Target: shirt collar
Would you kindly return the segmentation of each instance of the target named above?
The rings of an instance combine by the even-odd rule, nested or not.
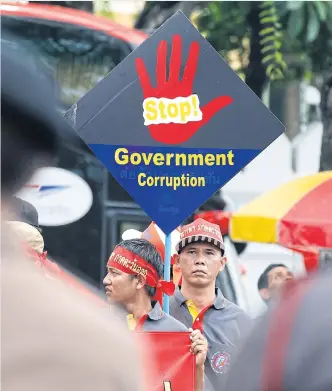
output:
[[[160,320],[163,316],[164,313],[159,302],[157,301],[153,301],[152,304],[152,309],[148,314],[148,318],[154,321]],[[112,307],[116,307],[117,311],[123,313],[125,317],[126,315],[127,317],[128,313],[125,309],[125,308],[119,305],[115,304],[112,305],[108,308],[112,311]]]
[[[216,297],[212,305],[214,306],[214,308],[218,310],[226,307],[226,300],[221,291],[219,288],[216,288]],[[174,294],[174,297],[176,301],[179,306],[183,305],[187,299],[184,297],[180,289],[178,288],[177,288]]]
[[[157,300],[156,302],[152,302],[152,309],[148,314],[148,318],[154,321],[160,320],[163,316],[163,311],[161,307],[159,302]]]

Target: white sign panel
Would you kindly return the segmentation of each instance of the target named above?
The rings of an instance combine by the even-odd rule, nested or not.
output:
[[[72,223],[80,219],[90,210],[93,200],[92,192],[88,184],[79,176],[69,171],[60,168],[52,167],[48,167],[38,170],[32,178],[16,195],[20,198],[30,202],[37,209],[39,216],[39,224],[42,226],[59,226]]]

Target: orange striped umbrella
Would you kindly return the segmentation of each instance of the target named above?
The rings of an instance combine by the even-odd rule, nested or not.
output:
[[[233,240],[266,243],[276,243],[289,248],[300,246],[313,246],[319,248],[332,248],[332,171],[327,171],[308,176],[298,178],[260,196],[241,208],[232,215],[230,226],[230,235]]]

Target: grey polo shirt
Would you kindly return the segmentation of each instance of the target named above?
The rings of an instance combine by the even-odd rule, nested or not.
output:
[[[225,381],[225,374],[228,370],[234,358],[234,352],[241,339],[250,332],[252,321],[250,317],[240,308],[226,299],[222,294],[220,290],[216,288],[216,298],[212,306],[204,310],[199,314],[194,322],[190,313],[186,305],[186,299],[178,288],[173,297],[170,298],[170,314],[186,326],[201,330],[208,341],[208,352],[205,367],[206,380],[205,385],[205,390],[217,391],[221,390]]]
[[[187,327],[179,321],[173,317],[165,313],[162,309],[159,302],[155,302],[151,311],[144,322],[142,329],[144,331],[150,331],[173,332],[179,332],[188,331]]]

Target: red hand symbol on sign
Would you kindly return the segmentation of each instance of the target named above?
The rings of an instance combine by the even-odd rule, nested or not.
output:
[[[188,59],[184,69],[182,80],[180,78],[182,39],[180,35],[173,35],[168,81],[166,78],[166,69],[167,41],[161,41],[158,46],[157,56],[156,77],[156,87],[153,88],[142,57],[136,59],[136,68],[145,99],[151,97],[173,99],[179,97],[189,97],[192,93],[193,83],[196,72],[200,48],[198,42],[192,42],[189,51]],[[167,144],[176,144],[183,143],[187,141],[220,110],[232,103],[233,99],[229,96],[221,96],[214,99],[201,108],[202,116],[202,120],[189,122],[184,124],[179,123],[157,124],[150,124],[148,127],[153,139],[159,142]]]

